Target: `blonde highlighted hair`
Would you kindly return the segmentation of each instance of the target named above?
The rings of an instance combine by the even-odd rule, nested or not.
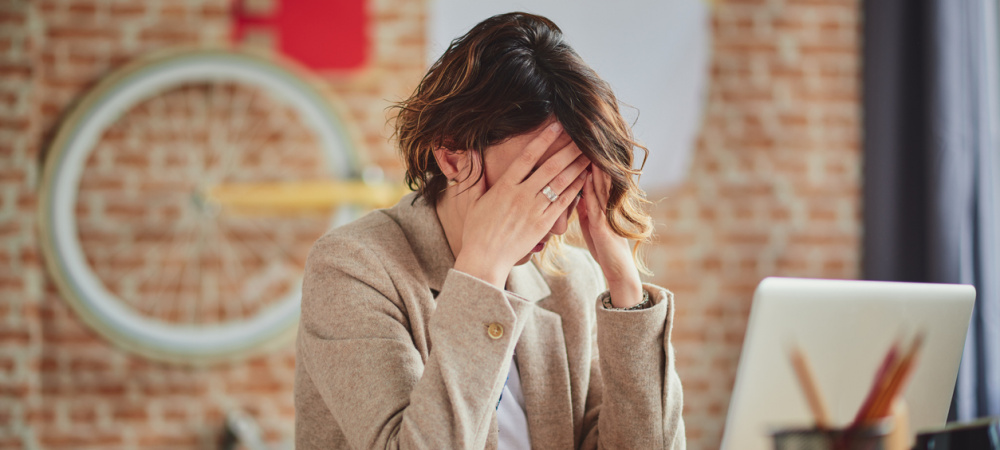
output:
[[[395,105],[395,135],[406,166],[406,183],[434,206],[447,186],[447,181],[433,156],[433,149],[479,152],[480,162],[487,147],[537,128],[553,115],[590,161],[610,176],[611,185],[606,214],[609,226],[617,235],[637,241],[632,253],[641,271],[648,273],[638,254],[639,244],[649,240],[653,230],[652,221],[646,209],[649,204],[636,182],[645,162],[646,148],[637,142],[619,110],[618,102],[608,83],[601,79],[564,40],[560,29],[547,18],[526,13],[514,12],[488,18],[454,41],[429,70],[410,97]],[[541,257],[544,268],[558,267],[559,244]],[[633,168],[635,149],[643,151],[643,159],[638,169]]]

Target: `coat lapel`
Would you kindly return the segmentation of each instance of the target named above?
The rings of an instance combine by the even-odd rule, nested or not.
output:
[[[551,294],[548,285],[533,263],[514,268],[508,280],[508,290],[534,303],[535,307],[525,310],[529,315],[515,350],[515,357],[520,375],[532,446],[540,448],[570,448],[574,446],[574,430],[569,368],[561,317],[556,313],[538,306],[538,302]]]
[[[429,205],[424,198],[410,192],[396,206],[382,211],[400,226],[418,263],[414,269],[422,271],[425,280],[432,293],[440,292],[448,272],[454,265],[455,259],[434,208]]]
[[[532,262],[514,268],[507,280],[507,290],[533,305],[522,313],[527,315],[525,325],[515,349],[515,357],[520,375],[532,444],[537,448],[570,448],[574,446],[574,430],[569,367],[561,316],[540,306],[539,302],[552,294],[545,279]],[[440,291],[449,269],[453,267],[455,259],[436,214],[423,198],[408,194],[397,206],[383,211],[400,226],[407,238],[431,291]]]

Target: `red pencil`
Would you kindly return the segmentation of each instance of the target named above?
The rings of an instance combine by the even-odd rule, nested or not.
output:
[[[858,411],[851,427],[858,427],[864,425],[870,412],[881,393],[887,386],[891,373],[895,371],[898,364],[899,344],[898,339],[892,346],[883,361],[876,374],[871,387],[861,407]]]
[[[888,387],[872,409],[869,421],[887,417],[890,413],[892,404],[906,383],[913,370],[918,355],[924,339],[924,333],[920,332],[914,338],[909,348],[889,382]]]

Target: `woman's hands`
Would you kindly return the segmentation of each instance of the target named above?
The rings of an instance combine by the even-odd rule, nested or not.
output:
[[[546,128],[527,143],[496,182],[488,188],[486,176],[476,178],[483,166],[474,153],[470,153],[472,169],[455,188],[464,203],[465,215],[459,253],[456,257],[455,269],[484,280],[502,289],[510,271],[516,263],[531,253],[532,249],[545,239],[560,215],[565,213],[584,184],[584,173],[589,161],[572,142],[559,149],[533,172],[536,164],[562,133],[562,127],[556,122]],[[552,202],[542,191],[547,186],[559,197]]]
[[[449,188],[453,196],[450,200],[461,217],[462,226],[455,264],[456,269],[502,288],[512,267],[529,256],[535,246],[547,238],[554,225],[573,203],[578,192],[583,198],[576,206],[583,236],[592,255],[601,267],[610,291],[613,306],[623,308],[638,304],[642,299],[642,287],[628,240],[615,234],[607,222],[606,211],[610,189],[610,176],[592,165],[573,142],[561,138],[562,128],[557,121],[536,134],[518,142],[510,141],[511,148],[495,148],[488,151],[492,155],[502,155],[509,151],[511,158],[490,161],[491,168],[496,169],[497,163],[509,165],[490,187],[487,175],[477,176],[484,167],[476,152],[469,152],[468,162],[457,177],[458,185]],[[547,185],[559,197],[552,202],[542,191]],[[538,162],[547,154],[552,155],[535,169]]]
[[[606,214],[611,184],[609,176],[601,170],[591,165],[588,172],[583,190],[583,200],[576,205],[582,233],[590,252],[602,269],[604,275],[607,280],[613,306],[623,308],[634,306],[642,301],[642,286],[628,240],[614,233],[608,224]]]

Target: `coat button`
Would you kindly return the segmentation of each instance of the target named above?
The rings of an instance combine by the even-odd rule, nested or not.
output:
[[[491,339],[500,339],[503,335],[503,326],[497,323],[492,323],[488,325],[488,334]]]

